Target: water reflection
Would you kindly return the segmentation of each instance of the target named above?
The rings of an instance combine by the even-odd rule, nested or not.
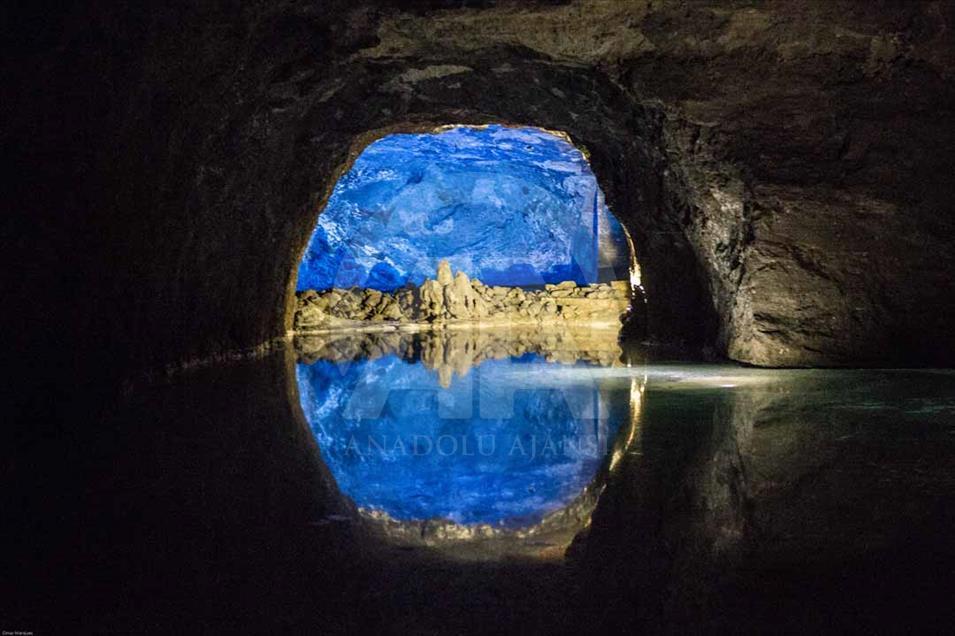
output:
[[[532,353],[544,361],[568,364],[583,362],[604,366],[619,366],[622,354],[616,329],[583,327],[570,325],[557,329],[544,329],[524,326],[507,329],[468,329],[416,332],[392,330],[375,332],[346,331],[335,333],[295,336],[294,345],[300,362],[309,364],[318,360],[337,362],[356,361],[392,355],[412,363],[419,363],[437,372],[440,386],[448,387],[454,375],[465,376],[469,370],[485,361],[515,359]]]
[[[81,633],[139,633],[145,623],[158,632],[189,633],[199,624],[252,633],[449,633],[511,633],[639,633],[665,626],[668,632],[910,632],[928,618],[937,626],[955,624],[952,604],[955,540],[955,370],[765,370],[726,365],[667,364],[602,366],[586,361],[525,366],[504,357],[515,377],[537,367],[558,389],[566,384],[589,387],[606,412],[608,450],[582,493],[530,526],[503,531],[498,524],[447,524],[390,520],[357,513],[318,456],[314,433],[303,425],[299,405],[286,400],[295,360],[280,354],[195,370],[147,391],[135,392],[104,419],[65,420],[61,435],[40,428],[15,464],[6,494],[9,581],[17,581],[6,604],[54,634],[60,626],[36,621],[53,603],[75,618]],[[442,396],[435,363],[384,350],[379,356],[430,375],[429,394]],[[331,410],[352,358],[340,358],[329,381],[314,388]],[[479,375],[490,361],[452,378],[451,386]],[[412,351],[436,351],[436,347],[412,343]],[[463,528],[479,536],[461,542]]]
[[[297,379],[303,410],[340,489],[365,512],[398,532],[421,533],[420,521],[443,537],[470,537],[570,523],[581,525],[595,500],[600,469],[607,469],[618,432],[633,421],[634,398],[638,409],[640,385],[627,376],[601,373],[619,364],[620,351],[613,330],[495,333],[476,331],[364,334],[319,337],[298,341]]]

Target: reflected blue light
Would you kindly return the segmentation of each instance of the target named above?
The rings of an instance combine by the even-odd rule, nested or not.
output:
[[[453,267],[488,284],[529,286],[574,279],[578,284],[628,278],[628,249],[622,228],[607,209],[593,173],[583,155],[565,139],[535,128],[511,128],[494,125],[483,128],[458,127],[439,133],[389,135],[369,145],[336,185],[316,228],[299,269],[298,290],[361,286],[390,291],[410,282],[418,284],[434,276],[437,261],[447,258]]]
[[[579,366],[548,364],[535,355],[485,362],[443,388],[435,371],[389,354],[378,359],[344,363],[325,361],[297,365],[297,378],[303,410],[339,488],[363,509],[381,511],[398,520],[446,519],[463,524],[486,523],[509,527],[527,526],[572,502],[592,482],[628,413],[609,411],[596,381]]]

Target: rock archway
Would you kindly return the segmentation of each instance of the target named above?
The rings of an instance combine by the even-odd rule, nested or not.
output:
[[[587,152],[610,205],[633,238],[649,302],[648,334],[761,365],[941,364],[953,354],[951,272],[955,262],[949,179],[955,141],[950,123],[955,57],[946,26],[955,19],[948,4],[931,2],[861,8],[853,2],[771,4],[605,2],[461,3],[435,0],[412,4],[357,2],[250,4],[240,11],[201,3],[176,9],[139,6],[112,11],[25,15],[23,24],[47,26],[10,55],[4,70],[15,95],[4,140],[26,175],[13,194],[11,258],[25,266],[11,297],[11,333],[45,333],[38,356],[36,338],[22,337],[14,352],[39,361],[57,354],[72,378],[109,375],[114,384],[149,372],[247,352],[284,336],[289,324],[292,273],[327,189],[358,150],[384,131],[419,130],[442,124],[502,122],[564,130]],[[42,363],[29,373],[56,383]],[[62,255],[74,256],[69,275],[63,276]]]
[[[301,254],[314,220],[314,209],[322,206],[336,180],[368,144],[387,133],[428,131],[446,124],[481,124],[491,122],[536,126],[565,132],[586,152],[611,209],[632,237],[647,296],[649,337],[696,348],[716,341],[716,318],[702,267],[676,219],[667,214],[667,193],[660,184],[667,160],[661,149],[659,114],[641,108],[609,82],[602,82],[584,69],[557,67],[536,59],[502,63],[500,53],[458,64],[425,64],[419,67],[363,60],[344,74],[366,81],[331,82],[332,89],[313,88],[323,99],[304,107],[297,125],[309,126],[309,122],[335,122],[333,129],[316,127],[308,143],[298,150],[328,161],[329,155],[320,149],[337,149],[337,163],[315,166],[316,173],[325,175],[324,189],[307,208],[293,254]],[[298,163],[309,162],[303,155]]]

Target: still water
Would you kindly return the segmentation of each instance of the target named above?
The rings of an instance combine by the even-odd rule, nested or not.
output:
[[[528,526],[577,500],[592,484],[622,426],[629,421],[630,378],[602,372],[614,366],[615,333],[598,331],[557,342],[511,339],[497,341],[487,334],[460,333],[407,335],[383,342],[382,336],[361,336],[356,350],[354,338],[327,343],[317,359],[297,365],[297,381],[303,410],[339,488],[363,510],[400,521],[444,520],[458,524],[486,524],[507,529]]]
[[[907,516],[914,503],[955,493],[955,373],[944,370],[763,370],[728,364],[651,364],[624,356],[611,330],[555,333],[471,332],[358,334],[318,337],[298,342],[297,381],[301,406],[337,486],[365,516],[401,528],[440,524],[458,529],[480,527],[497,532],[532,533],[561,524],[562,539],[547,538],[561,552],[590,522],[595,510],[612,522],[611,537],[624,525],[655,524],[674,500],[688,507],[683,519],[704,534],[694,539],[721,551],[737,550],[755,536],[774,538],[770,544],[821,555],[820,544],[838,552],[850,544],[879,545],[894,540],[885,519]],[[445,532],[444,537],[470,538],[474,534]],[[634,511],[655,510],[646,520]],[[599,523],[589,536],[602,536]]]
[[[5,571],[15,593],[31,576],[44,584],[26,599],[7,595],[8,603],[38,617],[54,599],[72,612],[82,633],[141,633],[146,623],[178,634],[220,624],[237,633],[676,633],[910,633],[926,623],[947,634],[955,616],[955,370],[764,370],[736,366],[626,361],[612,333],[489,333],[479,331],[425,335],[389,333],[302,338],[291,351],[199,369],[147,390],[134,392],[104,416],[53,435],[39,427],[3,490],[8,509],[22,524],[3,527],[16,558]],[[55,577],[82,572],[75,587]]]

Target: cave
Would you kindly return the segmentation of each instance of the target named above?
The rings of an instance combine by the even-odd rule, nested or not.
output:
[[[6,633],[509,633],[950,631],[955,624],[954,508],[955,282],[955,117],[955,10],[950,2],[541,0],[293,0],[243,3],[21,5],[5,11],[3,146],[11,166],[3,216],[5,381],[0,518],[0,625]]]

